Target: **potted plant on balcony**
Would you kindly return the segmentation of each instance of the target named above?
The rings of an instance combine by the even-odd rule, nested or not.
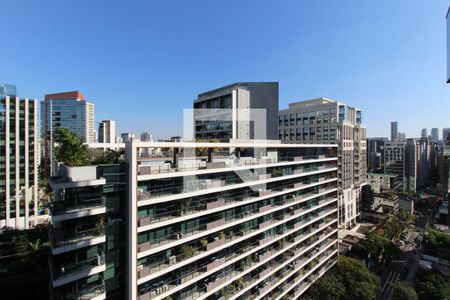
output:
[[[222,297],[224,297],[226,299],[230,298],[232,296],[234,291],[233,292],[233,287],[229,285],[225,287],[221,290],[221,292],[220,293]]]
[[[183,198],[181,201],[181,215],[185,215],[187,212],[190,206],[191,202],[192,199],[190,198]]]
[[[207,244],[208,244],[208,240],[205,238],[204,238],[200,240],[200,243],[202,248],[206,248]]]
[[[233,282],[233,285],[235,290],[239,290],[243,288],[245,284],[245,283],[242,277],[241,277],[237,279]]]
[[[198,254],[199,253],[197,249],[196,249],[191,245],[182,245],[180,249],[181,253],[181,254],[185,260],[186,259],[192,257]]]

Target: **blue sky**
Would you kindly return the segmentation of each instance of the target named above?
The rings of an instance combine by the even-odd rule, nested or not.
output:
[[[400,131],[411,137],[419,136],[421,128],[450,127],[450,85],[445,85],[446,65],[445,17],[449,0],[383,0],[376,1],[340,0],[266,1],[262,0],[196,1],[99,1],[10,1],[2,1],[2,46],[0,52],[0,82],[17,84],[20,96],[43,99],[44,94],[78,89],[96,105],[96,119],[115,119],[120,132],[150,131],[157,138],[181,134],[182,108],[190,108],[198,93],[237,81],[280,81],[280,108],[285,108],[289,102],[324,96],[363,109],[369,136],[389,135],[389,121],[398,120]]]

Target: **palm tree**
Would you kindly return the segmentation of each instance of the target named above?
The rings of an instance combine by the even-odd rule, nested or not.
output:
[[[42,244],[40,239],[38,239],[34,242],[29,242],[29,247],[32,252],[38,251],[41,248]]]
[[[125,154],[125,150],[122,148],[117,150],[111,149],[109,149],[109,154],[112,158],[115,164],[119,163],[119,160],[122,155]]]

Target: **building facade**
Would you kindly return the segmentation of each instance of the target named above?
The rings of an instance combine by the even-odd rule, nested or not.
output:
[[[127,160],[129,164],[129,217],[128,288],[128,299],[217,299],[225,297],[234,299],[300,297],[315,278],[320,276],[335,263],[337,252],[337,166],[336,147],[332,145],[302,145],[263,141],[232,141],[228,143],[145,143],[133,142],[126,145]],[[174,155],[158,162],[137,157],[140,147],[171,148]],[[227,158],[221,153],[231,153]],[[194,153],[200,157],[193,158]]]
[[[232,140],[227,143],[157,142],[128,141],[125,145],[125,165],[69,168],[62,166],[59,177],[50,182],[56,196],[52,205],[52,256],[50,264],[52,272],[52,293],[55,299],[175,299],[219,299],[224,298],[247,299],[251,297],[276,299],[301,297],[314,280],[320,277],[337,261],[337,146],[321,144],[282,144],[278,141]],[[140,148],[170,148],[173,156],[156,159],[139,156]],[[115,229],[123,227],[121,221],[126,222],[126,231],[116,236]],[[126,170],[118,169],[118,166],[126,166]],[[124,257],[121,243],[126,249]],[[124,147],[117,143],[113,148]],[[102,144],[90,146],[102,148]],[[124,186],[127,192],[121,193]]]
[[[142,132],[140,136],[140,141],[145,142],[149,142],[153,141],[152,136],[149,132]]]
[[[226,141],[230,139],[278,139],[278,127],[277,122],[279,94],[279,87],[278,82],[243,82],[233,84],[199,94],[198,97],[194,102],[194,134],[196,139],[203,140],[215,140]],[[255,120],[263,122],[258,128],[255,128]],[[264,133],[260,134],[254,133],[260,128],[264,128]],[[262,117],[259,110],[265,110]]]
[[[366,129],[363,123],[362,110],[348,106],[342,103],[323,98],[305,101],[290,103],[288,109],[280,110],[279,115],[279,139],[285,142],[296,143],[334,143],[338,145],[339,169],[338,173],[339,181],[339,213],[341,227],[353,227],[360,213],[360,206],[361,188],[366,182],[367,167],[366,152]]]
[[[116,165],[72,167],[60,166],[58,176],[50,178],[50,183],[54,196],[50,204],[51,218],[52,222],[48,232],[51,244],[51,255],[49,259],[51,300],[76,299],[124,299],[126,276],[125,268],[126,246],[126,165]]]
[[[95,143],[94,105],[86,101],[83,95],[78,91],[71,92],[67,92],[45,95],[45,99],[42,103],[43,132],[44,136],[43,145],[45,158],[44,166],[46,176],[56,175],[56,170],[54,152],[55,131],[59,128],[65,128],[76,134],[84,143]]]
[[[388,142],[388,138],[367,138],[367,166],[368,172],[377,172],[381,173],[384,172],[384,143]]]
[[[427,139],[428,137],[428,132],[426,128],[425,128],[421,130],[421,138],[423,139]]]
[[[396,175],[396,179],[394,183],[391,187],[396,190],[403,190],[404,186],[405,166],[405,143],[398,141],[396,142],[389,142],[385,143],[384,150],[384,160],[385,164],[384,169],[384,173],[387,174]]]
[[[116,126],[115,121],[111,120],[103,120],[99,123],[98,130],[98,142],[101,143],[115,143],[116,133]]]
[[[420,189],[425,187],[429,178],[430,164],[430,153],[431,147],[429,139],[408,139],[405,146],[405,185],[404,187],[405,191],[416,192]]]
[[[397,141],[398,137],[398,122],[391,122],[391,140],[392,142]]]
[[[431,131],[431,140],[434,142],[438,142],[439,140],[439,129],[437,128],[432,128]]]
[[[448,139],[449,141],[450,128],[443,128],[442,131],[442,139],[445,143]]]
[[[16,88],[14,85],[0,84],[0,207],[0,228],[7,227],[18,229],[26,229],[38,222],[39,212],[38,183],[39,150],[38,137],[39,133],[38,128],[38,101],[35,99],[19,98],[16,93]]]

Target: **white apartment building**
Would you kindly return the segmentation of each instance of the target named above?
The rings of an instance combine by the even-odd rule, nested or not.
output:
[[[303,101],[290,103],[288,109],[279,110],[279,139],[285,142],[294,143],[323,143],[338,144],[339,169],[338,173],[339,183],[339,219],[341,228],[349,228],[356,224],[357,219],[360,214],[361,187],[366,184],[367,165],[366,158],[366,128],[363,124],[362,110],[347,105],[343,103],[324,98]]]
[[[319,277],[337,261],[337,149],[336,145],[310,144],[282,144],[278,141],[232,141],[225,143],[159,142],[149,143],[133,141],[126,143],[126,159],[128,163],[128,219],[127,248],[127,299],[199,299],[283,299],[287,297],[298,300],[312,282]],[[170,148],[173,156],[159,159],[139,157],[140,148]]]
[[[119,164],[68,168],[61,166],[59,176],[50,181],[55,197],[52,203],[52,224],[51,229],[52,257],[50,261],[51,279],[51,291],[54,299],[112,299],[116,297],[129,300],[164,299],[299,299],[312,283],[336,263],[338,249],[337,144],[283,144],[277,140],[233,140],[223,143],[167,142],[142,142],[131,140],[124,144],[106,144],[108,148],[125,148],[125,162]],[[151,158],[140,156],[140,148],[155,148],[170,149],[171,157]],[[99,143],[90,147],[104,148],[105,144]]]

